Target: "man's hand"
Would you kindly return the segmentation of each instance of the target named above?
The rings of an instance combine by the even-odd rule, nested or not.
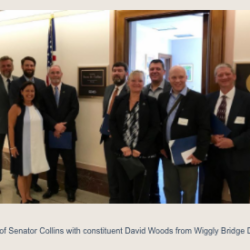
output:
[[[191,164],[193,165],[197,165],[201,163],[202,162],[198,159],[192,154],[193,155],[190,155],[187,159],[187,160],[192,159]]]
[[[218,143],[220,139],[224,137],[223,133],[222,135],[212,135],[211,138],[211,142],[214,144]]]
[[[166,153],[165,149],[161,149],[160,152],[165,158],[169,158],[168,157]]]
[[[133,150],[132,153],[133,157],[137,158],[138,157],[142,154],[138,151],[137,150]]]
[[[61,134],[60,136],[60,132],[56,131],[54,131],[53,135],[54,133],[54,137],[59,138],[60,138]]]
[[[128,147],[125,147],[121,148],[121,150],[122,151],[124,156],[127,157],[131,155],[132,153],[131,149]]]
[[[217,147],[221,149],[226,149],[234,147],[233,141],[231,139],[227,138],[220,138],[216,144],[214,145]]]
[[[55,130],[61,133],[64,133],[66,129],[66,126],[64,126],[68,123],[66,122],[60,122],[62,123],[57,123],[54,128],[55,128]]]

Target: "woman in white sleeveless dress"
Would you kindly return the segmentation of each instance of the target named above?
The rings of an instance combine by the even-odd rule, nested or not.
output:
[[[50,170],[49,168],[45,154],[43,134],[43,120],[38,108],[37,93],[35,84],[31,82],[27,82],[22,85],[20,90],[18,103],[12,106],[9,112],[9,135],[11,159],[11,170],[12,174],[18,175],[18,188],[22,199],[20,203],[39,203],[39,201],[34,199],[30,196],[30,190],[32,178],[31,174],[36,174]]]

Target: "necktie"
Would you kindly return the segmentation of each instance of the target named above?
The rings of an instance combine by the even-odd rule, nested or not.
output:
[[[7,79],[7,80],[8,85],[7,83],[8,94],[10,91],[10,83],[11,83],[10,79]]]
[[[110,114],[112,109],[113,104],[114,104],[115,99],[116,95],[117,97],[118,91],[120,89],[116,88],[112,95],[112,96],[108,110],[107,114]]]
[[[222,100],[217,112],[217,117],[224,123],[225,123],[226,117],[226,103],[227,105],[226,100],[226,96],[222,96]]]
[[[55,88],[55,98],[57,106],[59,105],[59,90],[57,86]]]

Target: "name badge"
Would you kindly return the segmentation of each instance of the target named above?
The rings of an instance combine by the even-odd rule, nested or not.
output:
[[[180,125],[187,126],[188,124],[188,119],[180,118],[178,120],[178,124]]]
[[[245,117],[243,117],[237,116],[234,123],[237,124],[245,124]]]

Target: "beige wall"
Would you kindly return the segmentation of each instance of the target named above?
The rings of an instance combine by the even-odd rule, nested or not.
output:
[[[63,82],[71,85],[77,88],[78,77],[77,72],[78,67],[83,66],[108,66],[113,63],[113,50],[109,49],[113,42],[113,38],[114,12],[106,10],[82,14],[78,14],[55,18],[57,49],[56,53],[57,57],[57,64],[61,65],[63,72]],[[0,26],[0,55],[8,55],[13,57],[15,66],[14,75],[21,76],[22,72],[20,66],[20,59],[28,55],[33,56],[37,61],[36,76],[45,80],[46,72],[47,36],[49,20],[44,20],[32,21],[8,25]],[[105,162],[102,145],[99,144],[100,138],[99,130],[102,120],[102,105],[103,97],[89,99],[83,98],[79,99],[80,107],[80,111],[76,121],[77,127],[78,140],[76,146],[76,158],[79,163],[102,168],[94,170],[103,172],[105,167]],[[81,168],[82,164],[78,164]]]

